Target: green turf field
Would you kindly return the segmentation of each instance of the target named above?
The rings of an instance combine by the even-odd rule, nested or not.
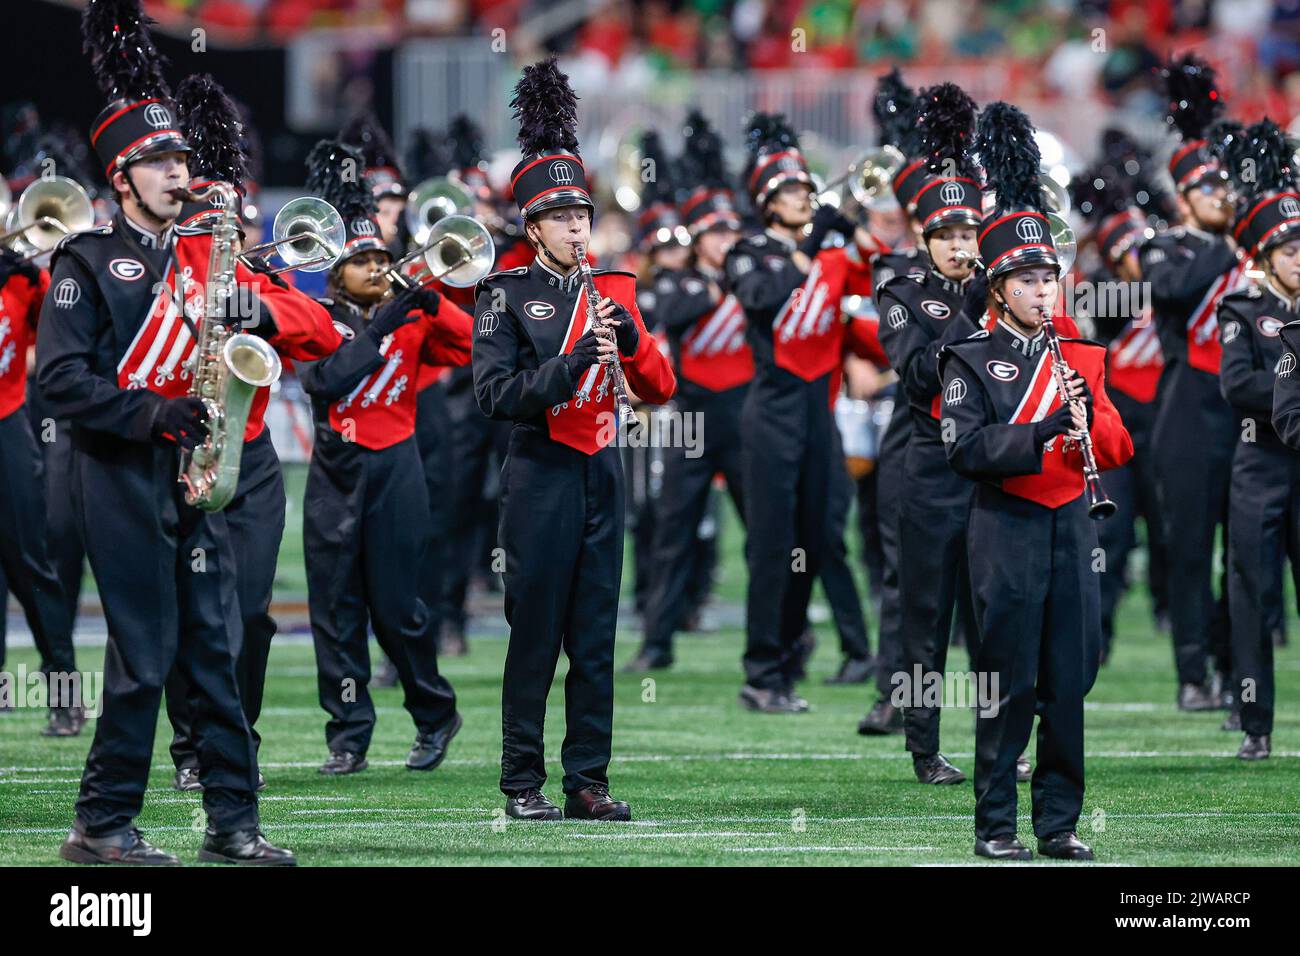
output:
[[[973,864],[972,787],[927,788],[915,783],[900,738],[859,738],[854,725],[872,699],[868,688],[821,686],[838,661],[833,630],[819,624],[820,646],[803,692],[816,708],[808,715],[769,716],[746,713],[738,707],[740,631],[681,638],[678,667],[646,686],[638,676],[617,676],[613,792],[633,805],[633,824],[523,823],[504,819],[497,783],[500,738],[499,697],[504,641],[497,636],[474,639],[470,657],[443,662],[459,696],[465,725],[443,766],[430,774],[411,773],[401,766],[414,732],[397,690],[375,691],[380,714],[368,772],[331,780],[315,773],[325,754],[310,645],[284,641],[273,650],[263,719],[263,825],[270,838],[297,851],[303,864],[693,864]],[[1272,760],[1253,766],[1232,759],[1241,735],[1218,730],[1222,714],[1179,714],[1174,707],[1175,688],[1168,639],[1153,633],[1143,594],[1127,602],[1117,649],[1088,701],[1088,791],[1079,835],[1098,850],[1099,864],[1290,864],[1300,863],[1300,651],[1295,645],[1278,651],[1279,713]],[[37,736],[44,715],[23,710],[0,719],[0,865],[51,863],[68,824],[91,729],[79,739],[52,741]],[[200,799],[170,790],[169,729],[163,718],[155,743],[155,764],[140,826],[155,843],[192,860],[200,842]],[[974,719],[968,710],[945,714],[945,750],[957,765],[970,772]],[[558,751],[563,732],[562,661],[549,714],[550,797],[561,800]],[[732,533],[720,593],[733,601],[743,584]],[[1027,785],[1021,785],[1021,837],[1031,838]],[[639,634],[621,632],[618,662],[633,655]],[[7,666],[37,664],[31,648],[14,648]],[[78,661],[83,670],[97,667],[103,651],[82,647]],[[951,668],[965,668],[964,653],[954,650]]]

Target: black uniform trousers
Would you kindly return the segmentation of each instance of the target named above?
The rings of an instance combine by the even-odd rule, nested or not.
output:
[[[562,648],[570,663],[565,683],[566,734],[561,751],[566,795],[592,784],[607,784],[612,735],[614,646],[622,567],[624,523],[624,479],[618,447],[609,446],[589,456],[526,425],[512,428],[502,475],[499,540],[505,551],[505,613],[510,629],[503,679],[502,716],[503,744],[501,790],[508,795],[545,784],[543,737],[546,703]]]
[[[1099,585],[1090,561],[1098,540],[1083,497],[1053,510],[980,483],[971,506],[968,545],[974,603],[981,641],[973,661],[977,673],[996,683],[997,715],[977,714],[974,781],[976,837],[984,840],[1017,831],[1016,761],[1028,744],[1035,714],[1039,717],[1035,766],[1031,785],[1033,830],[1039,838],[1076,829],[1084,792],[1084,698],[1096,679],[1100,656]]]
[[[449,683],[438,672],[432,617],[421,596],[423,563],[429,559],[427,487],[414,435],[380,451],[357,447],[341,461],[326,467],[322,455],[313,455],[306,488],[303,525],[310,617],[317,665],[319,700],[328,715],[325,737],[329,750],[366,754],[373,734],[375,711],[368,690],[370,659],[367,635],[371,625],[381,648],[395,666],[404,694],[403,703],[420,733],[433,732],[455,717],[455,695]]]
[[[479,517],[483,495],[489,478],[489,465],[494,456],[499,467],[504,458],[511,428],[510,424],[489,419],[479,409],[472,387],[472,376],[466,375],[463,381],[453,369],[446,402],[449,417],[450,441],[447,566],[444,576],[444,609],[447,629],[463,633],[466,625],[466,598],[469,581],[484,550],[479,533]],[[493,520],[491,545],[495,546],[497,520]]]
[[[1231,650],[1234,696],[1239,705],[1243,732],[1259,736],[1272,733],[1275,693],[1272,634],[1276,623],[1283,615],[1282,565],[1285,558],[1290,560],[1293,580],[1300,595],[1300,454],[1284,446],[1273,434],[1257,435],[1254,442],[1242,442],[1236,450],[1232,466],[1229,530],[1229,584],[1232,613]]]
[[[829,382],[826,375],[808,383],[776,369],[783,382],[779,388],[767,389],[760,378],[751,387],[742,412],[742,483],[746,494],[748,586],[747,593],[746,647],[743,661],[747,685],[759,688],[786,691],[792,687],[799,665],[797,644],[807,625],[807,611],[813,584],[820,570],[828,527],[827,513],[834,425],[828,404]]]
[[[741,467],[740,415],[748,385],[700,396],[695,388],[675,400],[679,414],[700,416],[703,423],[697,457],[689,457],[687,447],[664,447],[662,488],[655,503],[654,538],[649,566],[653,577],[644,613],[644,652],[666,663],[673,659],[673,637],[699,603],[691,597],[708,588],[696,579],[708,571],[707,562],[701,562],[699,528],[708,508],[713,477],[721,471],[738,514],[745,515]]]
[[[832,442],[829,495],[826,512],[828,524],[819,579],[830,607],[844,657],[863,661],[870,657],[870,644],[867,626],[855,580],[850,566],[846,536],[848,518],[855,491],[855,484],[848,472],[837,427],[832,427],[830,435]]]
[[[893,689],[892,677],[903,668],[902,601],[899,585],[899,521],[904,488],[904,461],[912,430],[909,410],[905,405],[896,404],[882,440],[880,455],[876,470],[876,506],[882,565],[876,680],[877,689],[881,697],[888,699]]]
[[[20,603],[41,659],[42,673],[72,675],[76,669],[72,638],[73,620],[47,549],[47,527],[42,458],[24,405],[0,420],[0,562],[8,587]],[[70,706],[81,701],[50,700],[51,706]],[[64,444],[71,445],[67,432],[59,436]],[[4,645],[0,640],[0,666],[4,661]],[[0,617],[5,613],[4,605],[0,605]]]
[[[73,505],[72,478],[72,424],[66,420],[55,420],[48,412],[38,389],[29,387],[28,398],[33,433],[42,438],[46,427],[51,428],[54,441],[38,440],[44,463],[44,482],[46,509],[47,550],[61,584],[69,614],[75,625],[84,573],[86,555]]]
[[[77,801],[76,818],[90,836],[105,836],[126,831],[140,811],[147,782],[164,684],[173,667],[179,667],[188,683],[205,809],[211,826],[220,833],[258,825],[256,793],[257,762],[253,739],[241,705],[233,651],[242,641],[230,532],[223,512],[209,514],[183,504],[176,450],[117,439],[75,429],[74,495],[82,536],[102,601],[108,630],[102,707]]]
[[[972,607],[967,545],[973,483],[954,472],[948,463],[942,442],[914,427],[904,458],[903,481],[906,490],[899,505],[899,584],[902,608],[903,669],[910,677],[919,664],[923,678],[932,673],[944,675],[955,609],[966,636],[968,652],[973,659],[978,652],[979,633]],[[936,754],[940,748],[940,708],[908,706],[903,713],[907,751],[920,755]]]
[[[285,525],[286,495],[281,465],[267,429],[243,447],[237,493],[223,511],[232,546],[236,587],[242,623],[242,642],[231,650],[236,656],[236,672],[243,711],[257,748],[262,740],[255,727],[263,704],[268,659],[277,624],[270,612],[276,568]],[[199,762],[194,730],[194,712],[189,703],[190,687],[182,668],[174,668],[166,683],[166,707],[174,731],[170,751],[175,767],[198,768]]]
[[[444,382],[435,382],[418,391],[417,400],[416,427],[415,435],[424,475],[429,506],[429,551],[422,569],[421,596],[431,616],[430,632],[437,640],[446,617],[445,594],[445,576],[450,563],[461,563],[462,559],[448,550],[450,471],[450,438],[451,424]]]
[[[1154,609],[1160,611],[1168,608],[1166,560],[1164,532],[1157,505],[1156,478],[1153,463],[1152,433],[1156,409],[1155,403],[1140,402],[1117,390],[1107,392],[1132,438],[1135,451],[1132,459],[1122,467],[1107,472],[1104,479],[1105,490],[1117,507],[1116,514],[1098,525],[1099,542],[1108,563],[1100,581],[1104,651],[1109,652],[1119,603],[1129,584],[1129,560],[1137,545],[1136,521],[1141,516],[1146,530],[1148,583]]]
[[[1166,364],[1160,384],[1159,405],[1152,435],[1153,462],[1156,469],[1160,516],[1164,524],[1169,581],[1178,588],[1179,599],[1170,601],[1170,620],[1179,683],[1204,683],[1207,657],[1212,655],[1216,670],[1229,674],[1228,599],[1225,585],[1217,602],[1213,595],[1213,562],[1216,528],[1227,521],[1231,458],[1239,436],[1234,414],[1220,393],[1218,377],[1180,363]]]

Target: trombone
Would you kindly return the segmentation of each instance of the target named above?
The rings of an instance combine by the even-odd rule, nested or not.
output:
[[[273,249],[286,265],[270,271],[273,276],[293,270],[308,272],[325,271],[336,262],[346,241],[346,232],[342,218],[336,208],[326,201],[312,196],[303,196],[286,203],[278,212],[273,223],[271,240],[243,250],[239,258],[244,265],[249,265],[248,257]]]
[[[408,196],[405,214],[406,226],[414,241],[422,246],[428,242],[432,229],[443,219],[449,216],[459,216],[473,210],[473,197],[463,186],[447,177],[438,176],[427,179],[418,184]]]
[[[825,185],[817,195],[816,200],[819,205],[832,205],[839,209],[844,205],[847,191],[862,209],[883,208],[893,201],[892,180],[905,163],[905,157],[896,147],[886,144],[878,149],[864,154],[851,163],[844,173]]]
[[[475,220],[463,215],[448,215],[440,218],[430,229],[423,245],[394,262],[382,273],[393,283],[405,289],[428,285],[438,280],[454,288],[470,288],[491,272],[495,259],[495,248],[490,234],[484,226]],[[402,272],[402,265],[418,259],[424,260],[420,269],[414,276]]]
[[[21,255],[24,261],[36,258],[52,249],[64,236],[91,228],[94,224],[93,205],[85,189],[72,179],[60,175],[45,179],[39,179],[28,186],[8,211],[4,223],[5,232],[0,235],[0,243]]]

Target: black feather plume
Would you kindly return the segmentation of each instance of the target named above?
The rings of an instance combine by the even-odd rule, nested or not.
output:
[[[797,135],[787,122],[783,114],[774,114],[758,112],[751,117],[747,125],[745,143],[748,156],[745,171],[745,180],[749,179],[760,157],[790,149],[799,149],[799,143]]]
[[[1180,58],[1172,59],[1161,71],[1168,99],[1167,122],[1176,128],[1184,141],[1202,138],[1207,127],[1222,113],[1224,106],[1223,98],[1217,88],[1215,70],[1191,52]]]
[[[1211,123],[1204,132],[1207,150],[1218,162],[1240,193],[1251,192],[1251,185],[1242,181],[1243,171],[1250,167],[1245,162],[1249,149],[1249,137],[1245,125],[1232,119],[1219,119]]]
[[[421,127],[412,131],[405,157],[405,169],[413,182],[421,182],[426,179],[437,176],[444,176],[451,170],[451,161],[445,146],[445,138],[437,137],[429,128]]]
[[[356,147],[361,153],[367,169],[384,167],[398,168],[396,152],[389,136],[372,112],[362,112],[355,115],[344,127],[339,136],[341,142]]]
[[[315,145],[307,158],[308,175],[306,187],[309,193],[327,201],[334,206],[345,219],[361,216],[373,216],[377,210],[372,191],[364,182],[365,159],[359,150],[336,140],[322,140]]]
[[[673,203],[675,199],[675,175],[674,164],[667,152],[657,131],[648,129],[641,136],[641,204],[643,209],[657,202]]]
[[[1034,128],[1026,115],[1018,108],[999,100],[986,106],[979,118],[976,145],[984,170],[987,184],[995,193],[998,211],[1027,210],[1045,213],[1046,209],[1039,177],[1041,161],[1040,150],[1034,138]]]
[[[181,131],[194,151],[191,160],[191,173],[229,183],[240,188],[249,176],[248,159],[243,133],[243,125],[237,107],[211,75],[197,74],[186,78],[178,87],[176,104]]]
[[[165,61],[154,45],[148,28],[154,21],[143,13],[139,0],[90,0],[82,16],[83,51],[90,55],[92,70],[101,89],[109,101],[124,98],[135,100],[151,98],[170,99],[170,90],[162,71]]]
[[[518,142],[522,153],[525,157],[558,151],[578,155],[577,126],[577,97],[569,84],[567,75],[559,71],[555,58],[550,58],[524,68],[509,104],[519,125]]]
[[[1243,191],[1257,197],[1283,192],[1295,191],[1297,184],[1295,167],[1292,161],[1294,149],[1288,142],[1285,133],[1276,123],[1267,118],[1250,126],[1246,134],[1246,158],[1253,160],[1253,182],[1242,182]]]
[[[952,83],[943,83],[923,90],[917,110],[921,147],[920,156],[924,157],[931,172],[942,175],[976,178],[976,168],[969,155],[975,133],[976,117],[976,104],[961,88]]]
[[[1124,130],[1112,127],[1104,130],[1102,136],[1102,154],[1097,165],[1111,167],[1119,173],[1134,204],[1155,224],[1162,226],[1173,218],[1175,211],[1174,201],[1159,179],[1161,169],[1148,150]]]
[[[1088,169],[1073,178],[1070,184],[1070,191],[1075,206],[1081,215],[1094,224],[1099,224],[1108,217],[1125,211],[1136,205],[1131,188],[1132,179],[1115,166],[1105,162]]]
[[[910,150],[905,146],[919,143],[915,124],[918,95],[905,84],[898,69],[894,69],[878,79],[872,105],[872,111],[877,127],[879,145],[892,145],[902,150],[905,156],[912,157],[916,152],[915,148]]]
[[[476,166],[485,160],[485,144],[483,130],[467,115],[462,113],[454,117],[448,126],[447,137],[450,146],[452,163],[458,168],[466,168]]]
[[[723,144],[717,132],[699,110],[692,110],[687,117],[684,129],[684,149],[681,161],[681,177],[685,187],[692,188],[703,186],[711,189],[730,188],[725,163]]]

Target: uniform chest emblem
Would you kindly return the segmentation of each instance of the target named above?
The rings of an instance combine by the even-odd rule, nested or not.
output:
[[[532,300],[525,303],[523,307],[524,315],[531,319],[540,320],[549,319],[555,315],[556,311],[555,307],[551,304],[547,302],[539,300]]]
[[[1012,363],[998,360],[994,360],[987,363],[986,368],[991,376],[1000,381],[1009,382],[1018,377],[1020,369]]]
[[[132,258],[118,258],[110,261],[108,268],[111,274],[118,279],[124,281],[136,281],[144,275],[145,269],[141,262]]]
[[[923,300],[920,305],[921,309],[928,315],[936,319],[946,319],[951,313],[951,308],[946,304],[937,300]]]
[[[1267,337],[1277,337],[1280,329],[1284,323],[1280,320],[1274,317],[1268,316],[1262,316],[1257,321],[1257,327],[1261,334]]]
[[[345,323],[335,320],[332,325],[344,340],[351,340],[355,337],[355,333],[353,329]]]
[[[944,398],[945,403],[951,406],[959,405],[964,399],[967,393],[967,386],[963,379],[959,378],[954,378],[945,389]]]

